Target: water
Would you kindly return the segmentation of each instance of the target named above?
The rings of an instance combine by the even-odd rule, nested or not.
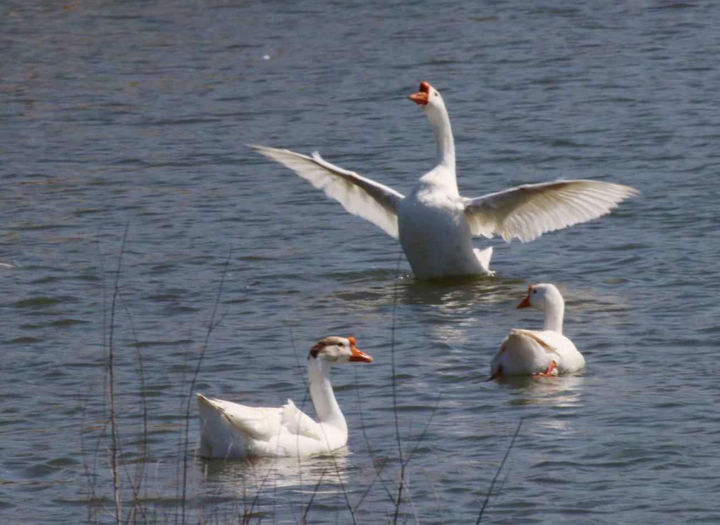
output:
[[[97,441],[105,426],[105,360],[114,277],[127,224],[115,326],[117,402],[125,461],[135,458],[142,426],[142,399],[148,403],[150,456],[142,497],[156,522],[175,521],[178,504],[178,432],[185,421],[182,403],[203,348],[224,269],[228,268],[195,388],[204,393],[259,406],[303,399],[302,363],[311,345],[325,334],[354,335],[374,364],[337,369],[332,380],[351,429],[347,454],[301,462],[207,462],[188,456],[188,517],[229,521],[233,508],[252,509],[254,522],[296,523],[317,486],[308,521],[350,523],[344,489],[361,524],[391,521],[398,455],[392,406],[391,349],[393,311],[399,425],[404,457],[416,449],[407,469],[405,516],[421,523],[473,523],[520,418],[524,423],[483,523],[716,523],[720,439],[717,289],[720,108],[715,1],[505,2],[488,5],[435,1],[392,7],[383,3],[185,2],[4,3],[1,20],[0,103],[0,208],[2,269],[0,396],[0,518],[3,523],[75,523],[87,520],[90,487],[112,508],[107,441]],[[494,242],[496,278],[469,282],[417,283],[403,259],[397,276],[398,245],[374,226],[348,214],[290,172],[243,147],[252,142],[307,152],[319,148],[327,159],[405,192],[432,163],[435,151],[429,124],[408,97],[424,79],[443,91],[455,130],[461,192],[470,197],[521,183],[580,177],[626,183],[643,193],[607,217],[523,244]],[[583,376],[484,384],[491,357],[510,328],[540,326],[540,313],[515,310],[529,282],[556,282],[567,298],[566,331],[588,358]],[[136,354],[143,355],[145,390],[142,398]],[[193,409],[189,439],[193,448],[199,432]],[[122,469],[126,491],[134,463]]]

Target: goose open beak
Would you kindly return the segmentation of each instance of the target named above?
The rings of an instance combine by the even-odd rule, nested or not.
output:
[[[423,106],[428,104],[429,100],[430,84],[424,81],[420,85],[418,92],[410,95],[409,98],[413,101],[419,105]]]
[[[373,357],[369,355],[356,348],[355,343],[355,338],[353,337],[346,338],[350,341],[351,345],[351,356],[349,360],[351,362],[364,362],[369,363],[373,361]]]

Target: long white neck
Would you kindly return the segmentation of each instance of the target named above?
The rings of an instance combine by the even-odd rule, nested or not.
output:
[[[320,423],[331,425],[347,433],[347,424],[334,395],[333,389],[329,377],[329,371],[330,365],[321,358],[308,358],[308,376],[310,393],[317,416]]]
[[[552,298],[546,302],[544,330],[553,331],[562,334],[564,314],[564,301],[561,296],[560,298]]]
[[[427,110],[426,115],[432,126],[437,145],[437,167],[433,172],[442,174],[443,182],[450,183],[457,187],[455,167],[455,151],[454,140],[451,126],[449,116],[444,107],[435,107]]]

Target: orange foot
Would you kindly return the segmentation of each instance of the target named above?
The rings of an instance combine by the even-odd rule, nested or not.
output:
[[[536,376],[547,377],[553,376],[553,372],[557,367],[557,363],[553,360],[548,366],[546,370],[543,372],[535,374]]]

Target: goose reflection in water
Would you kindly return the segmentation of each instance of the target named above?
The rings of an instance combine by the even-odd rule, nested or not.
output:
[[[348,458],[349,450],[345,446],[330,456],[323,456],[308,458],[247,458],[240,460],[200,460],[206,482],[221,483],[233,491],[242,490],[265,492],[279,487],[294,488],[301,492],[312,493],[318,484],[321,493],[342,492],[342,485],[349,483],[348,472],[351,468]]]
[[[585,378],[580,375],[565,375],[563,376],[540,377],[530,376],[510,376],[495,380],[502,388],[512,390],[512,398],[508,403],[513,406],[534,405],[550,405],[563,408],[579,407],[584,387]]]

